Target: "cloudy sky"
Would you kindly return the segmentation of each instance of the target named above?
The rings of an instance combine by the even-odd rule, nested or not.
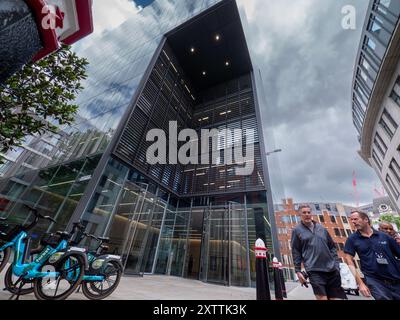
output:
[[[284,197],[292,197],[296,202],[305,201],[338,202],[353,204],[357,202],[352,183],[352,174],[355,169],[360,204],[369,203],[376,195],[374,188],[381,190],[381,185],[374,171],[361,160],[357,153],[359,146],[351,115],[351,84],[355,60],[369,0],[236,0],[247,16],[245,30],[254,64],[260,69],[263,80],[263,87],[267,103],[262,110],[266,141],[270,142],[267,147],[268,151],[278,148],[283,151],[269,156],[275,202]],[[95,32],[92,39],[106,31],[115,28],[136,13],[131,0],[113,0],[112,7],[109,0],[95,0],[94,10]],[[356,30],[346,30],[342,28],[342,7],[352,5],[356,10]],[[82,41],[75,47],[79,52],[93,44],[89,41]]]
[[[239,5],[244,6],[248,22],[247,33],[250,49],[253,54],[253,59],[261,70],[267,104],[263,120],[265,126],[273,126],[274,144],[271,149],[280,148],[282,152],[269,155],[271,173],[274,177],[275,201],[284,196],[293,197],[296,201],[329,201],[353,204],[357,202],[352,183],[352,174],[355,169],[357,181],[357,190],[360,203],[367,203],[377,196],[373,189],[382,189],[379,179],[373,170],[363,162],[357,153],[359,146],[355,129],[352,123],[350,98],[354,64],[369,0],[250,0],[241,0]],[[350,5],[356,9],[356,30],[345,30],[342,26],[342,7]],[[269,130],[265,130],[266,138],[271,135]]]

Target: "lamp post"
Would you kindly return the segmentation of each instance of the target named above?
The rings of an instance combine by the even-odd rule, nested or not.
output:
[[[268,187],[270,191],[268,192],[267,193],[267,197],[269,205],[268,206],[270,225],[271,230],[274,255],[279,259],[281,259],[280,246],[278,238],[277,229],[275,218],[275,212],[274,208],[270,182],[268,182]],[[276,150],[269,151],[265,153],[266,157],[274,153],[277,153],[282,152],[282,149],[274,149]],[[265,161],[268,162],[268,160]]]
[[[268,152],[266,152],[267,157],[268,156],[274,153],[277,153],[282,151],[282,149],[275,149],[275,150]]]

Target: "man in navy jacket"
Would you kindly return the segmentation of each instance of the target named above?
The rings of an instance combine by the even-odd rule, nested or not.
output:
[[[366,213],[359,211],[352,211],[350,219],[357,231],[348,238],[345,245],[344,251],[346,255],[346,262],[355,277],[361,293],[367,297],[373,296],[377,300],[400,300],[400,261],[397,259],[400,258],[400,247],[393,238],[385,233],[376,230],[371,227],[369,218]],[[361,270],[364,276],[364,282],[361,278],[355,268],[353,257],[358,254],[361,264]]]

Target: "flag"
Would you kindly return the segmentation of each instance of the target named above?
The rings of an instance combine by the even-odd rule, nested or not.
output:
[[[353,187],[357,187],[355,186],[357,185],[355,172],[353,169],[353,180],[352,181]]]

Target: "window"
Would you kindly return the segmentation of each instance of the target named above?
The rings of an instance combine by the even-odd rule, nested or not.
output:
[[[343,223],[348,223],[348,221],[347,217],[343,216],[341,216]]]
[[[284,223],[290,223],[290,216],[288,216],[284,215],[286,216],[282,216],[281,221]]]
[[[372,155],[375,162],[375,163],[381,172],[382,169],[382,165],[383,166],[382,162],[380,158],[375,151],[374,149]]]
[[[335,236],[340,237],[341,236],[340,232],[338,228],[334,228],[334,230]]]
[[[395,198],[396,199],[398,199],[400,194],[398,190],[398,189],[394,183],[392,178],[388,175],[386,177],[386,181],[392,194]]]
[[[400,107],[400,75],[397,79],[392,91],[390,95],[390,96],[395,103]]]
[[[390,96],[390,99],[391,97],[393,101],[400,107],[400,95],[399,95],[394,91],[393,90]]]
[[[344,249],[344,244],[342,243],[338,243],[339,247],[339,250],[343,251]]]
[[[340,229],[340,233],[342,237],[346,237],[346,234],[344,229]]]
[[[318,211],[320,211],[320,205],[319,204],[315,204],[315,209]]]
[[[331,215],[330,218],[330,219],[332,223],[336,223],[336,219],[335,216]]]
[[[397,123],[396,122],[386,109],[383,110],[382,116],[379,123],[389,137],[391,139],[392,139],[394,134],[398,127]]]
[[[319,215],[319,217],[318,215],[320,223],[324,223],[325,222],[324,217],[323,215]]]
[[[353,232],[349,229],[346,229],[347,235],[348,236],[350,236],[352,233]]]
[[[387,149],[387,147],[383,140],[378,133],[376,133],[374,141],[374,144],[383,157],[385,156]]]
[[[330,204],[326,204],[326,209],[330,211],[331,211],[331,208]]]
[[[399,185],[400,183],[400,167],[396,160],[393,158],[389,166],[389,168],[395,177]]]
[[[386,133],[390,139],[392,139],[394,134],[394,133],[391,129],[387,124],[383,118],[381,118],[381,121],[380,119],[379,123]]]

